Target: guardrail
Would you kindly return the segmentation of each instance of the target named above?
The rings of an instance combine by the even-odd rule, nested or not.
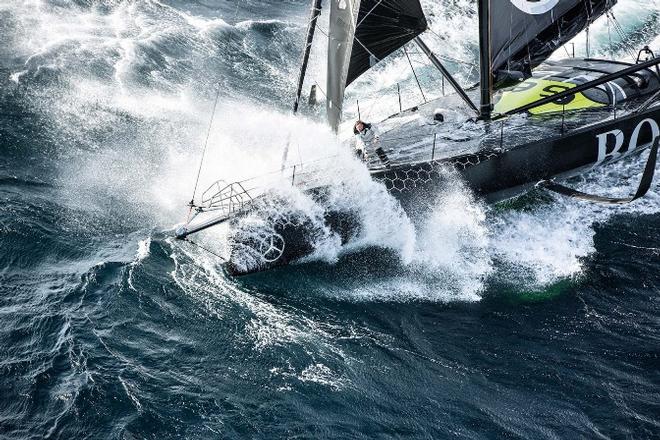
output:
[[[557,114],[539,115],[537,121],[530,123],[530,119],[500,118],[489,125],[480,125],[485,131],[467,133],[464,139],[459,138],[447,139],[446,135],[452,131],[426,133],[419,135],[396,136],[380,135],[379,145],[389,157],[391,166],[415,160],[438,160],[448,156],[442,152],[444,148],[451,143],[451,155],[457,155],[477,149],[491,148],[498,149],[511,148],[539,137],[539,130],[543,130],[543,136],[564,136],[585,124],[585,116],[593,115],[593,119],[587,121],[595,123],[609,118],[616,119],[623,114],[630,114],[644,109],[660,101],[660,91],[635,108],[621,108],[616,105],[610,108],[606,116],[605,109],[600,108],[588,113],[583,110],[567,110],[562,105],[561,120],[556,120]],[[298,163],[285,168],[231,183],[220,181],[214,182],[202,195],[202,206],[207,210],[219,210],[228,213],[243,209],[247,203],[267,189],[279,184],[286,183],[302,189],[306,189],[323,183],[324,176],[331,175],[333,170],[341,168],[337,161],[337,154],[311,161]],[[371,169],[378,169],[383,167],[376,154],[372,154],[368,163]],[[404,155],[396,155],[403,145],[408,148]],[[462,142],[468,143],[464,150],[455,147]],[[579,114],[579,118],[571,117]]]

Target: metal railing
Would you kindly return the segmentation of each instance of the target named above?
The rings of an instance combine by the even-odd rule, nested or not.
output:
[[[536,116],[532,120],[528,117],[520,118],[508,117],[491,122],[490,127],[483,126],[485,131],[466,133],[465,139],[446,139],[447,132],[426,133],[422,135],[402,136],[381,136],[380,145],[390,157],[391,165],[411,160],[437,160],[445,157],[463,154],[485,149],[498,149],[513,148],[528,142],[547,137],[565,137],[587,124],[593,124],[610,120],[615,120],[645,110],[651,106],[660,104],[660,91],[637,105],[612,105],[594,109],[590,111],[578,110],[568,110],[563,105],[560,111]],[[400,158],[389,153],[400,150],[403,145],[409,148],[409,154]],[[372,166],[379,168],[378,162],[374,162]],[[458,147],[465,144],[465,148]]]
[[[660,102],[660,94],[656,93],[635,108],[614,105],[608,108],[599,108],[590,113],[579,110],[568,110],[562,105],[561,120],[557,119],[558,114],[538,115],[538,120],[530,122],[529,118],[520,119],[509,117],[492,122],[489,127],[484,126],[484,132],[465,132],[465,138],[446,138],[452,131],[434,132],[417,135],[381,135],[379,145],[389,157],[391,166],[411,162],[431,160],[439,160],[446,157],[470,153],[485,149],[501,149],[510,148],[547,136],[565,136],[585,124],[585,114],[594,115],[586,123],[595,123],[631,114]],[[246,208],[253,199],[268,189],[278,185],[287,184],[305,190],[319,185],[341,167],[337,162],[338,155],[332,155],[311,161],[297,163],[283,169],[229,183],[222,180],[216,181],[203,192],[200,207],[205,211],[219,211],[224,215],[230,216]],[[370,154],[369,169],[376,170],[384,167],[376,154]],[[404,154],[396,154],[403,146],[408,147]],[[579,114],[578,118],[571,117]]]
[[[227,183],[221,179],[212,184],[202,193],[201,206],[205,211],[220,211],[222,215],[230,216],[244,209],[247,204],[253,200],[253,198],[240,182]]]

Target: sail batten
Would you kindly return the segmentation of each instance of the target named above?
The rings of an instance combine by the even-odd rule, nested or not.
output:
[[[351,56],[351,60],[347,78],[347,85],[353,81],[382,59],[401,47],[426,30],[427,24],[425,17],[418,0],[362,0],[361,2],[359,14]]]

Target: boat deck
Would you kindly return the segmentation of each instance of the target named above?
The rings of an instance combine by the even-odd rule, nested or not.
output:
[[[388,156],[392,164],[398,164],[443,159],[459,155],[494,149],[510,149],[522,144],[551,137],[556,137],[581,127],[624,115],[630,112],[626,107],[619,108],[615,111],[611,109],[602,109],[535,116],[519,115],[486,124],[469,119],[469,115],[459,111],[443,111],[444,123],[433,120],[434,109],[443,108],[444,101],[440,98],[413,109],[394,115],[379,123],[374,124],[379,131],[380,145]],[[368,165],[371,170],[382,170],[383,166],[376,154],[369,154]]]

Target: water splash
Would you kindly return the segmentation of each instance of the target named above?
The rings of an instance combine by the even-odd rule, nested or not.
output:
[[[119,218],[137,217],[135,224],[168,226],[183,219],[212,104],[209,100],[218,77],[202,78],[241,64],[238,75],[219,82],[225,86],[211,135],[209,153],[202,172],[200,188],[220,177],[237,180],[279,169],[283,145],[290,141],[289,165],[337,155],[333,170],[320,175],[330,189],[329,198],[321,204],[279,183],[266,186],[284,196],[289,211],[309,218],[315,232],[314,253],[306,261],[334,262],[352,251],[373,247],[389,249],[397,256],[403,278],[382,289],[394,292],[385,298],[476,299],[492,277],[540,286],[581,274],[584,258],[595,253],[593,224],[618,214],[657,212],[659,204],[654,194],[630,207],[602,208],[561,200],[521,211],[498,211],[481,205],[458,186],[439,195],[431,214],[425,220],[413,222],[402,212],[397,202],[356,163],[321,122],[292,118],[278,107],[289,89],[295,49],[287,49],[305,27],[278,20],[246,21],[232,25],[220,17],[200,17],[154,1],[99,7],[78,7],[76,14],[64,14],[57,4],[37,0],[30,3],[12,2],[7,9],[22,20],[16,51],[26,59],[25,65],[10,72],[11,78],[22,86],[43,87],[47,93],[32,102],[52,119],[54,139],[68,139],[88,150],[65,151],[66,160],[59,164],[62,200],[99,211],[109,210]],[[425,2],[432,28],[445,42],[428,41],[436,52],[473,62],[476,37],[470,30],[476,22],[471,1],[452,2],[452,8],[438,2]],[[357,86],[368,92],[382,92],[383,85],[393,85],[410,75],[405,58],[395,56],[374,70],[372,79],[365,76]],[[345,246],[323,224],[322,213],[333,208],[357,212],[361,234]],[[584,189],[614,188],[609,184],[637,171],[634,165],[614,164],[605,171],[593,171],[582,184]],[[265,37],[282,50],[278,58],[265,58],[259,41]],[[642,3],[633,2],[632,10],[614,10],[622,22],[636,15]],[[601,23],[591,31],[594,40],[602,42],[608,37]],[[245,83],[254,85],[259,77],[259,89],[271,87],[265,95],[245,89]],[[226,231],[208,233],[210,242],[226,240]],[[469,65],[455,65],[464,79],[470,78]],[[375,298],[373,286],[365,285],[363,298]],[[61,80],[57,83],[42,81],[50,72]],[[420,277],[422,283],[407,283],[403,277]],[[265,97],[270,107],[249,102]],[[634,29],[636,25],[629,21],[624,25]],[[48,98],[50,94],[67,99]]]

